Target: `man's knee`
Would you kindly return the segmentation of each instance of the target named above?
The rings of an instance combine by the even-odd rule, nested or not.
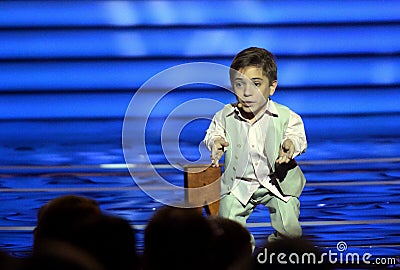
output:
[[[302,229],[299,223],[297,221],[297,224],[289,224],[285,226],[285,230],[286,234],[285,237],[290,238],[300,238],[302,235]]]
[[[286,238],[297,238],[302,236],[302,229],[298,219],[300,214],[299,208],[300,204],[297,198],[293,197],[286,203],[282,201],[277,200],[276,203],[277,203],[276,208],[270,208],[270,212],[274,227],[280,235]]]

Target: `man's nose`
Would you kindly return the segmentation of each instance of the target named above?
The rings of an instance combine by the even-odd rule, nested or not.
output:
[[[254,94],[254,90],[253,87],[252,87],[248,85],[246,85],[243,92],[243,95],[246,97],[252,96]]]

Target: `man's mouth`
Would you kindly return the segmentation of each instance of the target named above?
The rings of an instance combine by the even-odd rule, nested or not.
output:
[[[242,101],[241,104],[245,107],[252,107],[255,103],[256,102],[250,101]]]

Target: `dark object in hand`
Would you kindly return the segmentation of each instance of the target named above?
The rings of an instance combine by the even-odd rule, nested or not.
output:
[[[296,167],[297,166],[297,162],[293,159],[292,159],[287,163],[280,163],[282,164],[275,163],[275,171],[274,173],[270,175],[271,181],[272,184],[277,185],[278,185],[278,181],[281,182],[283,182],[287,175],[288,171]]]

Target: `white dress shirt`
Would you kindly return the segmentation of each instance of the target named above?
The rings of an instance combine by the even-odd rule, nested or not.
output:
[[[234,135],[239,136],[248,137],[244,141],[248,144],[235,147],[243,150],[242,154],[236,154],[235,158],[239,158],[238,164],[242,164],[234,169],[236,173],[236,178],[231,190],[231,192],[243,205],[247,204],[249,200],[256,190],[262,185],[279,198],[287,202],[291,196],[286,196],[280,192],[276,186],[271,184],[269,175],[272,171],[271,166],[274,166],[275,160],[269,160],[265,152],[264,154],[265,144],[269,142],[266,130],[273,128],[273,124],[272,117],[276,117],[278,113],[274,106],[273,102],[268,102],[263,110],[255,116],[255,120],[251,121],[242,117],[239,110],[235,107],[235,112],[239,117],[237,123],[239,126],[239,134]],[[287,139],[291,139],[295,147],[294,157],[298,155],[305,150],[306,145],[304,134],[303,124],[301,118],[293,112],[290,113],[289,124],[282,142]],[[210,150],[216,137],[223,137],[226,141],[226,134],[221,133],[222,129],[219,128],[220,133],[215,130],[207,130],[205,141]],[[214,118],[217,127],[221,127],[218,120]],[[271,143],[275,143],[273,138]]]

